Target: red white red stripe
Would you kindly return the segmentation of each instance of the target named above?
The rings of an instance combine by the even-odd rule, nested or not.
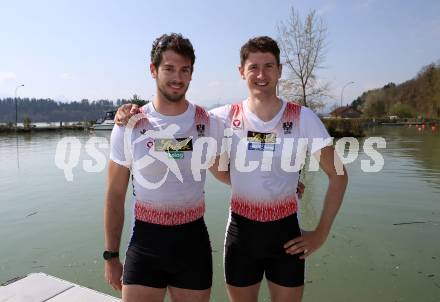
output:
[[[272,221],[276,220],[281,219],[297,212],[297,202],[295,197],[291,197],[280,200],[265,201],[257,200],[251,200],[241,197],[237,195],[233,195],[231,201],[231,211],[237,214],[245,217],[252,220],[263,222]]]
[[[178,225],[188,223],[196,220],[200,218],[204,215],[205,209],[205,203],[203,199],[192,206],[185,208],[180,205],[171,205],[157,204],[150,202],[140,201],[136,201],[135,206],[135,218],[142,221],[156,224],[165,225]]]
[[[287,102],[286,107],[283,114],[282,120],[283,124],[285,122],[292,122],[296,125],[300,124],[299,123],[299,119],[301,111],[301,105],[291,102]]]
[[[243,110],[242,105],[242,103],[237,103],[239,104],[232,104],[230,108],[230,115],[232,119],[241,119],[241,115]]]
[[[208,124],[209,122],[209,116],[206,110],[203,108],[197,105],[196,104],[195,115],[195,124]]]

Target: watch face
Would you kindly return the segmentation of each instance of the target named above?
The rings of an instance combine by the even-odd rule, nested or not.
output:
[[[103,254],[103,258],[106,260],[108,260],[112,258],[120,256],[119,255],[119,253],[117,252],[104,251]]]
[[[108,251],[104,251],[103,253],[103,257],[106,261],[107,260],[111,258],[108,256],[110,256]]]

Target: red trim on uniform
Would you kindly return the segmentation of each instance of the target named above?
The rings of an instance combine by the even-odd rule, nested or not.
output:
[[[301,110],[301,105],[291,102],[287,102],[286,107],[283,114],[282,120],[283,124],[285,122],[293,122],[294,124],[298,124]]]
[[[230,108],[230,113],[231,119],[241,119],[241,115],[243,111],[242,103],[237,103],[239,104],[232,104]]]
[[[230,127],[235,128],[242,128],[243,126],[243,107],[242,103],[238,103],[236,104],[231,104],[229,114],[230,123],[231,123]]]
[[[231,199],[231,211],[252,220],[263,222],[278,220],[297,212],[297,200],[293,197],[289,197],[282,200],[266,201],[248,200],[250,199],[243,198],[237,195],[233,195]]]
[[[204,199],[194,205],[194,207],[187,208],[177,205],[166,205],[151,203],[153,202],[136,201],[135,206],[135,218],[142,221],[156,224],[165,225],[178,225],[188,223],[196,220],[200,218],[204,215],[205,211],[205,206]]]
[[[196,107],[195,114],[195,124],[208,124],[209,122],[209,116],[206,110],[203,108],[197,105],[194,106]]]

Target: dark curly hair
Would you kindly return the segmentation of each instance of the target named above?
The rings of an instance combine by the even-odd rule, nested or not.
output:
[[[193,47],[189,39],[185,38],[180,34],[176,33],[172,33],[170,34],[164,34],[158,38],[153,42],[150,56],[151,58],[151,62],[157,69],[161,63],[162,57],[162,53],[168,50],[172,50],[177,53],[191,60],[191,70],[193,70],[193,66],[195,61],[195,55]]]

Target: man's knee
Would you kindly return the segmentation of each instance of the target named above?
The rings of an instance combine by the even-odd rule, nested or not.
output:
[[[293,302],[301,302],[302,300],[303,293],[304,289],[304,286],[290,287],[286,287],[278,285],[272,282],[268,281],[268,285],[271,297],[271,301],[276,302],[292,301]]]
[[[250,286],[240,287],[234,286],[227,284],[227,289],[229,298],[231,302],[254,302],[258,301],[258,297],[260,285],[261,283],[259,282],[255,284]]]
[[[139,285],[123,285],[122,290],[122,301],[125,302],[150,301],[153,302],[163,302],[165,296],[166,288],[155,288]]]
[[[210,295],[211,289],[201,290],[197,290],[185,289],[173,287],[169,287],[169,292],[171,299],[172,302],[208,302],[210,298]]]

